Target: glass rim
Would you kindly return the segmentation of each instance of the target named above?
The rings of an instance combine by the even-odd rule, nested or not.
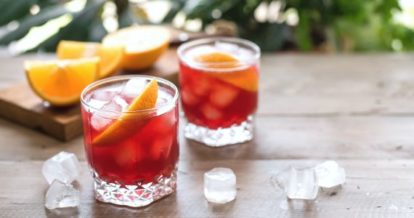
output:
[[[209,38],[198,39],[189,41],[184,43],[177,48],[177,55],[179,60],[183,60],[185,64],[196,67],[201,68],[208,68],[209,70],[220,71],[232,71],[240,69],[246,68],[246,65],[256,63],[260,59],[261,55],[261,51],[258,45],[248,40],[240,38],[234,37],[207,37]],[[234,64],[234,62],[225,62],[206,64],[197,63],[193,63],[189,64],[190,60],[189,62],[188,58],[184,55],[184,51],[192,47],[212,42],[214,41],[221,41],[228,42],[236,44],[241,44],[250,49],[255,53],[252,56],[252,60],[247,62],[246,64],[241,64],[234,67],[227,67],[224,69],[214,69],[220,66],[228,66],[229,63]]]
[[[107,112],[117,114],[130,114],[143,113],[156,112],[160,110],[166,112],[171,110],[162,110],[171,107],[175,105],[178,99],[179,93],[178,89],[175,84],[165,79],[159,77],[147,75],[117,75],[119,76],[114,76],[102,79],[95,81],[84,88],[81,94],[80,98],[81,104],[91,109],[101,112]],[[165,104],[160,107],[158,107],[147,109],[128,111],[117,111],[97,108],[88,104],[84,97],[86,96],[86,94],[102,85],[112,82],[127,81],[132,78],[153,79],[164,84],[173,89],[175,93],[172,99]]]

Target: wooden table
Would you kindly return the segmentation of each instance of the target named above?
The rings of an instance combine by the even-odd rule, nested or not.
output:
[[[249,143],[217,149],[187,141],[180,135],[181,155],[179,165],[177,193],[150,206],[142,209],[119,207],[95,202],[93,197],[92,180],[84,160],[82,138],[65,143],[57,141],[45,135],[0,119],[0,217],[57,217],[61,216],[102,217],[277,217],[414,217],[414,120],[414,54],[371,54],[367,55],[269,54],[262,58],[260,93],[260,107],[256,117],[256,138]],[[316,202],[305,207],[288,204],[281,191],[273,188],[270,182],[270,175],[289,166],[303,166],[315,164],[327,159],[337,160],[347,170],[347,181],[343,189],[335,195],[320,194]],[[62,150],[75,153],[83,162],[82,176],[79,182],[81,189],[81,205],[76,209],[49,211],[44,208],[44,194],[48,186],[40,171],[43,161]],[[231,167],[237,175],[238,196],[234,202],[220,206],[207,203],[202,194],[202,178],[204,172],[216,166]],[[25,57],[7,58],[3,55],[0,61],[0,88],[25,78],[21,70],[16,71]]]

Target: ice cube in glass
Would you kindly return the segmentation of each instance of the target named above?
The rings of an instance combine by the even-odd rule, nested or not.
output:
[[[216,38],[212,39],[207,39],[197,40],[183,44],[177,50],[180,68],[179,79],[181,90],[182,109],[188,122],[184,129],[184,137],[200,142],[212,147],[218,147],[245,142],[253,139],[253,118],[257,108],[258,98],[259,74],[259,65],[260,50],[258,46],[251,42],[235,38]]]

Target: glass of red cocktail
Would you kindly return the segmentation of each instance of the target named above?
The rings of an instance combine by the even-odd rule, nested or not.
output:
[[[118,76],[101,80],[91,84],[83,92],[81,96],[81,105],[84,131],[84,142],[88,162],[93,174],[96,199],[103,202],[136,207],[145,206],[175,191],[176,185],[176,166],[179,154],[179,147],[177,139],[178,125],[178,108],[177,104],[178,94],[177,88],[170,82],[159,78],[147,76]]]
[[[182,106],[187,120],[185,131],[186,138],[192,139],[203,143],[207,145],[215,147],[244,142],[253,139],[253,117],[257,108],[258,96],[259,66],[260,50],[257,45],[246,40],[235,38],[209,38],[189,42],[180,46],[177,51],[179,58],[180,72],[179,76],[181,97]]]

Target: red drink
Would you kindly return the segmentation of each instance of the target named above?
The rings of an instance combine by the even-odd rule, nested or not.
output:
[[[257,108],[258,96],[259,65],[258,61],[259,53],[257,46],[244,40],[227,38],[199,40],[185,44],[179,48],[180,66],[180,72],[179,79],[182,104],[185,115],[189,123],[185,130],[185,137],[199,141],[211,146],[219,146],[237,143],[252,139],[252,116],[255,112]]]
[[[98,200],[118,204],[130,206],[143,206],[175,191],[175,174],[179,151],[177,138],[178,122],[177,91],[173,85],[165,80],[157,79],[159,87],[155,108],[137,111],[130,111],[131,105],[147,84],[152,77],[140,77],[125,76],[106,79],[92,85],[84,91],[82,98],[82,115],[83,119],[85,148],[88,162],[94,173],[96,196]],[[153,186],[153,193],[149,191],[142,186]]]
[[[227,82],[212,74],[225,74],[229,72],[210,72],[205,70],[195,69],[181,62],[180,67],[181,76],[180,77],[180,84],[183,110],[189,122],[200,126],[204,126],[210,129],[226,128],[236,124],[240,124],[248,119],[246,118],[256,111],[258,94],[257,91],[247,90]],[[257,66],[251,66],[246,69],[230,72],[233,73],[238,73],[242,74],[246,71],[250,71],[257,75]]]

